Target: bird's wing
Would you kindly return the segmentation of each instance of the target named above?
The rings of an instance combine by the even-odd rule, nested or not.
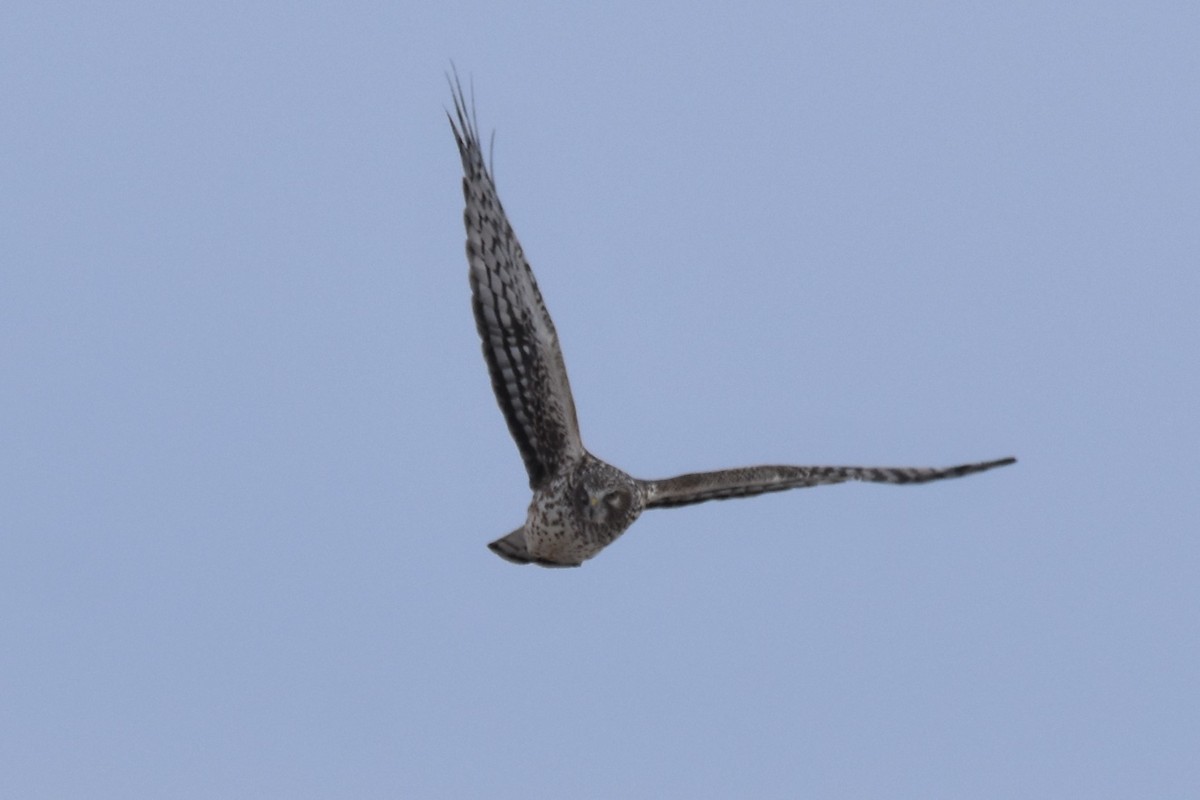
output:
[[[644,481],[643,486],[646,493],[646,508],[678,506],[714,500],[750,496],[764,493],[854,480],[894,484],[915,484],[963,476],[1014,463],[1015,459],[1010,457],[992,461],[944,468],[897,467],[793,466],[761,466],[682,475],[664,480]]]
[[[452,83],[454,114],[450,119],[464,169],[466,247],[474,313],[495,394],[527,469],[531,487],[535,489],[556,473],[559,466],[582,457],[584,451],[579,432],[575,408],[557,335],[531,270],[499,200],[491,173],[484,161],[474,114],[469,112],[457,76]]]

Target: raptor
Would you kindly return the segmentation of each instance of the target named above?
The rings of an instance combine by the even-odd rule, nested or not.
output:
[[[491,172],[483,157],[476,119],[456,78],[451,83],[455,113],[449,116],[464,170],[466,249],[474,314],[494,392],[524,462],[533,494],[524,524],[488,545],[495,553],[511,562],[555,567],[578,566],[611,544],[646,510],[855,480],[891,484],[917,484],[974,474],[1016,462],[1012,457],[945,468],[766,465],[688,474],[660,480],[640,480],[593,456],[582,444],[575,407],[556,331],[532,272],[500,202]]]

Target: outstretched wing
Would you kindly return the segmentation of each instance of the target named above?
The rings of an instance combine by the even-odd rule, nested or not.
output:
[[[668,479],[642,482],[646,495],[646,508],[678,506],[714,500],[750,496],[770,492],[857,480],[871,482],[895,484],[915,484],[963,476],[1014,463],[1016,459],[1011,457],[992,461],[944,468],[891,467],[762,466],[683,475]]]
[[[455,114],[450,120],[464,169],[466,247],[475,316],[495,395],[524,461],[532,488],[536,489],[557,471],[559,466],[582,457],[583,451],[573,400],[557,335],[531,270],[497,196],[493,179],[484,161],[474,114],[469,112],[457,76],[452,84]]]

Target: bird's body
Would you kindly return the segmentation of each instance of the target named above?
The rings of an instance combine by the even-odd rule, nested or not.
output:
[[[546,566],[575,566],[594,556],[620,536],[637,519],[646,505],[643,483],[586,452],[584,457],[534,491],[524,526],[490,545],[501,556],[520,563],[534,562]]]
[[[855,480],[897,484],[919,483],[966,475],[1015,462],[1009,458],[948,468],[763,466],[690,474],[663,480],[639,480],[590,454],[582,444],[573,400],[557,334],[528,263],[501,206],[490,171],[485,164],[473,114],[469,114],[460,86],[453,82],[455,113],[450,119],[464,168],[466,247],[475,318],[496,397],[525,464],[533,496],[524,525],[489,545],[495,553],[515,563],[535,563],[545,566],[576,566],[597,554],[622,534],[644,510]]]

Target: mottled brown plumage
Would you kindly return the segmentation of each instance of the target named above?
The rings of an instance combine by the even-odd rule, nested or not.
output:
[[[1013,463],[1013,457],[947,468],[881,467],[761,466],[683,475],[663,480],[639,480],[594,457],[582,445],[574,404],[556,331],[521,247],[505,215],[482,151],[475,121],[456,78],[452,82],[454,113],[450,120],[464,168],[466,248],[474,313],[495,395],[526,466],[533,495],[524,525],[488,546],[501,557],[517,563],[535,563],[545,566],[578,566],[613,542],[648,508],[675,506],[853,480],[896,484],[919,483],[966,475]]]

